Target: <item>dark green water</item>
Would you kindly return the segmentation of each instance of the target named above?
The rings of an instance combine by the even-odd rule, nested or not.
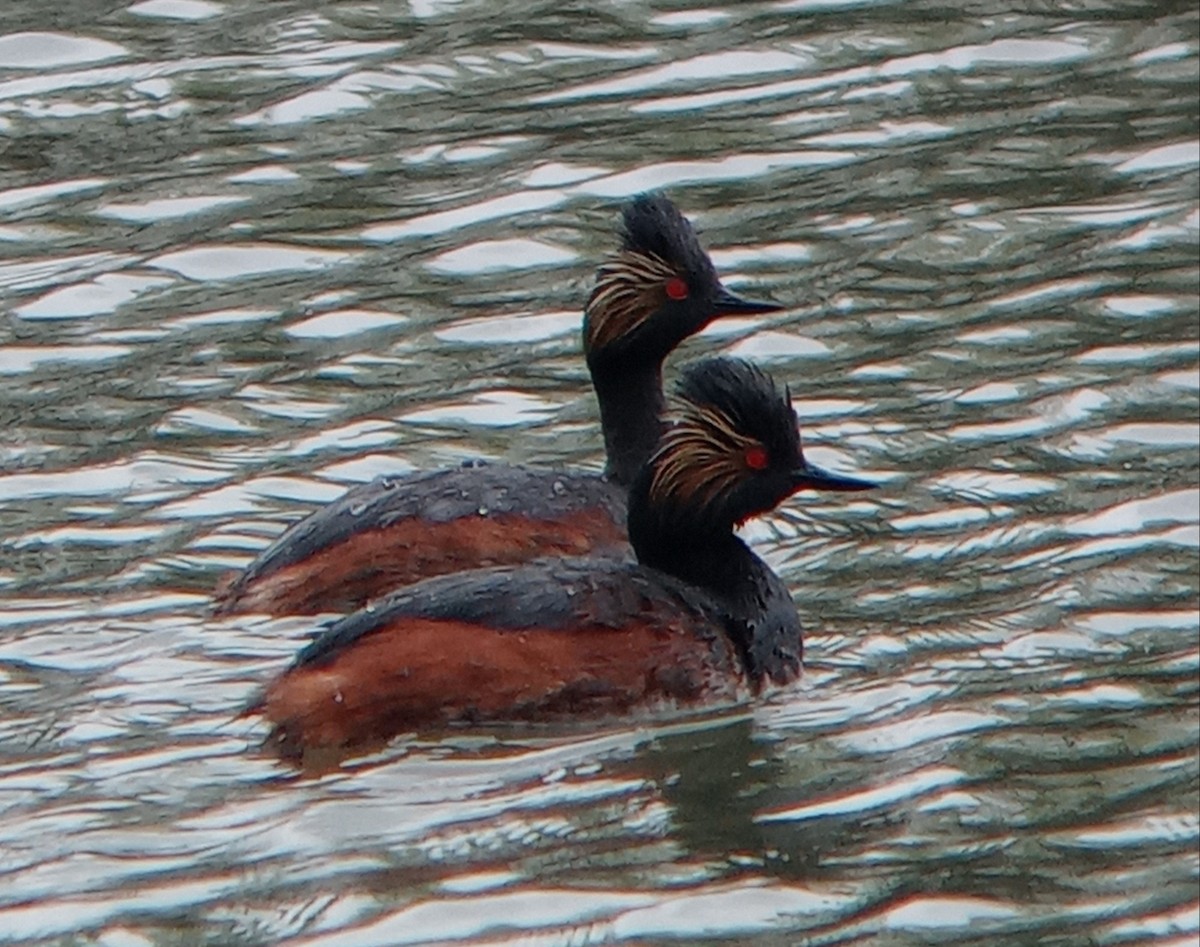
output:
[[[1200,550],[1200,17],[1189,3],[974,6],[854,2],[683,4],[294,3],[185,0],[60,5],[7,0],[0,40],[0,942],[27,944],[596,944],[603,943],[1192,945],[1200,931],[1198,705]],[[793,389],[813,459],[886,481],[877,493],[791,507],[748,533],[792,586],[810,627],[806,681],[739,717],[614,731],[469,733],[396,747],[322,779],[298,780],[256,749],[262,728],[232,718],[242,700],[304,642],[315,621],[207,618],[210,588],[292,520],[363,478],[477,457],[596,467],[602,456],[596,414],[577,349],[578,312],[624,197],[661,186],[695,219],[729,285],[788,302],[787,313],[710,329],[681,355],[728,351],[760,359]]]

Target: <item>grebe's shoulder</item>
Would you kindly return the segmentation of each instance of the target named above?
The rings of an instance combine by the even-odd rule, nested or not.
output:
[[[416,530],[424,524],[442,524],[518,515],[535,520],[557,520],[590,512],[616,524],[624,521],[626,505],[625,491],[602,477],[585,472],[547,471],[497,464],[475,463],[458,467],[394,476],[383,475],[353,488],[287,530],[236,579],[226,594],[232,594],[273,572],[301,562],[322,551],[336,547],[355,535],[386,529],[405,521],[412,521]]]
[[[619,628],[638,618],[652,621],[664,616],[682,627],[693,625],[711,628],[711,638],[722,634],[731,617],[725,604],[711,594],[673,576],[639,565],[632,559],[589,557],[566,559],[551,557],[520,565],[489,568],[436,577],[408,586],[329,626],[296,657],[296,666],[325,662],[373,632],[411,618],[485,625],[514,632],[535,629],[569,634],[578,628]]]

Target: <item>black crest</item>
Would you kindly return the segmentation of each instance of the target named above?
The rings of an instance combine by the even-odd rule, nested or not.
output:
[[[738,523],[771,509],[795,490],[795,472],[803,466],[799,434],[788,394],[777,387],[771,377],[748,362],[728,357],[704,360],[686,369],[677,390],[680,400],[648,464],[636,481],[630,497],[629,536],[641,561],[659,565],[661,547],[677,546],[688,537],[727,535]]]
[[[622,218],[623,250],[652,255],[679,269],[692,286],[693,292],[717,286],[718,277],[691,224],[670,199],[660,192],[651,192],[634,197],[624,208]]]
[[[685,367],[676,386],[677,397],[702,410],[714,410],[729,420],[733,428],[747,437],[753,438],[765,447],[776,462],[791,463],[801,455],[800,436],[789,392],[786,388],[780,389],[770,375],[749,361],[726,356],[705,359]]]

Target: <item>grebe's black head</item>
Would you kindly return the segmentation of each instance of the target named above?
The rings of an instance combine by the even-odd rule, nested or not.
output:
[[[667,197],[657,192],[638,196],[624,206],[622,220],[623,244],[619,253],[599,268],[595,286],[587,304],[584,321],[584,347],[590,369],[610,363],[660,364],[677,345],[722,315],[772,312],[785,308],[777,304],[740,298],[722,287],[711,260],[700,244],[689,221]]]
[[[825,472],[805,460],[789,392],[776,386],[770,375],[745,360],[724,357],[705,360],[686,368],[676,389],[680,405],[643,472],[637,504],[651,530],[681,534],[724,532],[754,516],[770,510],[791,494],[805,488],[844,491],[864,490],[875,486],[868,482]],[[636,533],[645,532],[630,518],[630,535],[637,549]]]

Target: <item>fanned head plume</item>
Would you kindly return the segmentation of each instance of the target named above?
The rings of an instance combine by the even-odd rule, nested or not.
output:
[[[649,502],[656,508],[725,529],[770,509],[795,490],[795,471],[804,467],[800,438],[788,391],[779,389],[769,375],[745,360],[722,357],[699,362],[685,369],[677,389],[679,406],[650,461]]]
[[[688,220],[664,194],[654,192],[636,197],[622,209],[622,249],[598,269],[596,283],[586,307],[584,323],[584,348],[591,366],[607,357],[640,358],[653,362],[661,361],[675,346],[722,314],[768,312],[783,308],[774,304],[742,299],[725,290]]]
[[[712,289],[718,282],[717,274],[708,255],[701,245],[691,224],[671,201],[662,193],[647,193],[634,198],[624,209],[622,218],[623,250],[658,258],[667,261],[697,290]]]

